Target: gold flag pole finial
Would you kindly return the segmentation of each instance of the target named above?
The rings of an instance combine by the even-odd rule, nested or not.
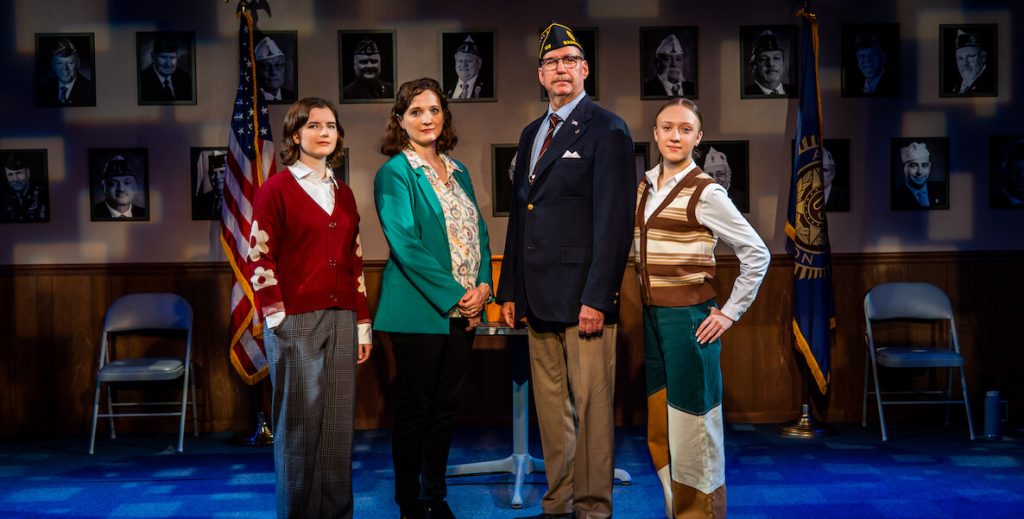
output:
[[[236,16],[241,15],[244,11],[249,11],[255,23],[258,17],[258,11],[262,9],[266,12],[268,16],[272,16],[271,10],[269,5],[268,0],[239,0],[236,9]],[[226,4],[232,0],[225,0]]]

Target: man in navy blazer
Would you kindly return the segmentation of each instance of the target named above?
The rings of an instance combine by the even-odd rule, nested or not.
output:
[[[536,406],[549,488],[543,499],[541,517],[610,518],[614,451],[614,422],[613,409],[616,327],[620,288],[632,236],[636,181],[632,142],[627,125],[620,117],[595,105],[582,89],[589,70],[581,45],[567,26],[551,23],[541,35],[538,76],[551,102],[546,114],[526,127],[520,138],[512,187],[513,197],[497,299],[502,303],[502,319],[511,327],[526,317]]]

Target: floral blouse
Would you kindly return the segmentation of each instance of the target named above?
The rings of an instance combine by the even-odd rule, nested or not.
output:
[[[481,263],[479,228],[479,211],[475,204],[454,177],[454,173],[463,169],[444,153],[439,156],[450,173],[446,182],[442,182],[437,172],[411,148],[407,148],[404,153],[413,169],[421,168],[432,186],[440,204],[445,220],[450,252],[452,273],[455,280],[468,290],[475,287]],[[457,306],[452,312],[450,316],[459,317]]]

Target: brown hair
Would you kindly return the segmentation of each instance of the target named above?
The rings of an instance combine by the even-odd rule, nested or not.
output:
[[[279,155],[285,166],[291,165],[298,161],[300,154],[300,146],[293,141],[293,136],[297,134],[307,122],[311,111],[315,108],[328,108],[333,114],[338,128],[338,139],[336,147],[326,159],[327,165],[332,168],[338,167],[342,162],[344,154],[344,130],[340,123],[337,111],[333,104],[328,100],[316,97],[307,97],[297,101],[291,105],[284,119],[281,141],[282,145]]]
[[[401,152],[409,145],[408,134],[399,124],[414,98],[424,92],[429,91],[433,92],[437,97],[441,106],[444,119],[443,127],[435,143],[437,153],[446,153],[455,148],[458,139],[455,132],[453,117],[449,110],[447,97],[443,94],[440,84],[436,80],[425,77],[403,83],[400,87],[394,104],[390,112],[384,135],[379,150],[384,155],[391,156]]]
[[[658,111],[655,117],[655,128],[657,128],[657,119],[663,111],[673,106],[681,106],[690,110],[697,118],[699,126],[698,131],[703,131],[703,120],[701,112],[698,106],[690,99],[680,97],[678,98],[674,98],[665,103]],[[691,153],[692,160],[695,160],[699,158],[700,154],[697,148],[695,146]]]

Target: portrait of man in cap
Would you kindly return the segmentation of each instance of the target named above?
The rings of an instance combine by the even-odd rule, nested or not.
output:
[[[990,159],[991,169],[990,182],[991,190],[990,205],[994,208],[1005,208],[1024,209],[1024,134],[1013,136],[995,136],[990,139]]]
[[[441,75],[444,92],[450,101],[459,102],[477,100],[494,100],[493,53],[494,33],[489,32],[441,33],[441,60],[442,68]]]
[[[997,95],[997,55],[996,51],[997,29],[996,24],[981,24],[977,25],[940,25],[940,77],[944,80],[939,94],[944,97],[976,97]]]
[[[36,34],[36,105],[42,107],[96,106],[96,88],[94,80],[94,55],[93,34]]]
[[[146,149],[89,149],[90,180],[92,200],[92,221],[150,220],[146,202],[148,195],[147,183],[148,171],[148,153]]]
[[[228,173],[227,166],[227,150],[223,148],[191,148],[192,166],[192,220],[220,220],[224,197],[225,180]]]
[[[797,67],[796,50],[796,26],[746,26],[740,28],[742,46],[741,51],[741,64],[743,88],[741,92],[741,98],[756,98],[797,97],[796,76]]]
[[[3,165],[4,173],[4,181],[0,190],[0,223],[35,223],[48,222],[50,213],[46,164],[47,160],[47,152],[43,148],[34,150],[0,150],[0,161]]]
[[[254,54],[256,62],[257,78],[260,92],[267,104],[289,104],[297,100],[297,71],[295,65],[296,61],[297,35],[296,31],[263,31],[254,48]]]
[[[749,176],[748,141],[702,141],[696,148],[694,152],[694,158],[700,167],[719,184],[726,189],[728,195],[738,210],[743,213],[749,212]]]
[[[948,209],[948,138],[896,138],[892,140],[893,162],[892,180],[893,184],[891,205],[893,210],[917,210]]]
[[[899,24],[851,24],[842,26],[842,96],[847,97],[887,97],[900,95],[900,79]]]
[[[395,56],[394,31],[339,31],[340,78],[342,103],[359,102],[388,102],[394,99]]]
[[[136,37],[136,46],[139,71],[138,80],[138,103],[143,105],[152,104],[196,104],[194,76],[195,70],[195,34],[190,32],[137,32]]]
[[[642,80],[641,99],[665,99],[677,97],[697,98],[697,27],[640,28],[641,40]]]

